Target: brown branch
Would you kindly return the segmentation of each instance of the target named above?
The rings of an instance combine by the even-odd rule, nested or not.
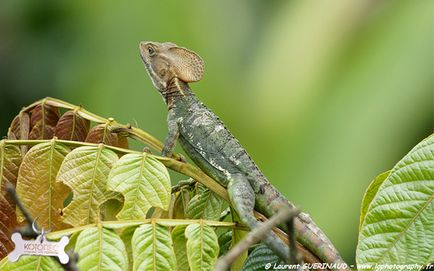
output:
[[[297,271],[301,271],[301,258],[298,250],[297,249],[296,232],[295,234],[294,221],[295,217],[291,216],[286,222],[287,228],[288,241],[289,255],[289,259],[288,263],[291,265],[298,266]]]
[[[277,225],[288,220],[290,218],[292,218],[297,215],[299,211],[295,209],[291,209],[287,206],[283,206],[277,213],[264,223],[263,223],[258,227],[249,232],[246,237],[237,244],[225,255],[219,258],[215,266],[215,271],[223,271],[227,270],[234,261],[245,251],[252,245],[257,243],[266,237],[267,234]]]
[[[314,254],[313,253],[298,242],[297,241],[296,246],[298,250],[302,256],[305,263],[322,263],[322,261]],[[281,240],[287,244],[289,244],[288,237],[286,233],[278,227],[273,227],[273,231]],[[264,215],[260,213],[255,211],[255,217],[259,220],[263,222],[267,221],[268,220]]]

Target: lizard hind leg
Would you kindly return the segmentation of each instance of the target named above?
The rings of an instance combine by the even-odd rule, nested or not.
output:
[[[240,174],[232,175],[228,185],[228,192],[229,196],[232,206],[235,210],[243,223],[245,224],[252,230],[259,226],[262,222],[257,221],[254,215],[255,194],[247,178]],[[273,232],[269,232],[265,238],[264,241],[270,249],[274,251],[274,253],[287,262],[289,255],[289,251],[288,246]]]

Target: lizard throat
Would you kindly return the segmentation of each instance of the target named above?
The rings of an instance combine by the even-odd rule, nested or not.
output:
[[[169,107],[173,104],[174,100],[175,99],[184,97],[192,95],[192,93],[187,83],[184,82],[175,77],[168,83],[166,88],[160,91],[166,103]]]

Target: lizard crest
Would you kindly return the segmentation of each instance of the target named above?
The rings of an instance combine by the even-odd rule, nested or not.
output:
[[[142,41],[139,46],[140,48],[140,53],[146,69],[154,85],[159,91],[163,93],[167,91],[171,84],[176,84],[178,79],[186,83],[199,81],[203,77],[204,71],[204,63],[201,57],[192,51],[182,47],[180,47],[173,43],[167,42],[163,43],[155,42]]]

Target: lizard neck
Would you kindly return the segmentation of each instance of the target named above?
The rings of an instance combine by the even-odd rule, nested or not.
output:
[[[193,92],[189,88],[188,84],[182,81],[177,78],[172,79],[170,82],[167,87],[164,91],[160,91],[169,109],[173,108],[176,104],[183,103],[191,98],[195,97],[194,96]]]

